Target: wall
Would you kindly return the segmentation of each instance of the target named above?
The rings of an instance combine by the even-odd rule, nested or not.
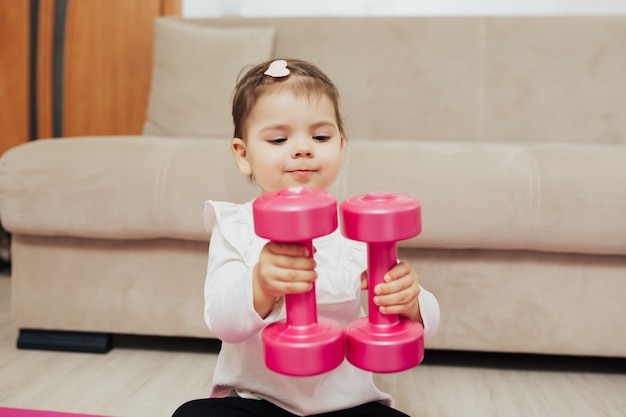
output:
[[[183,0],[183,15],[188,17],[238,15],[247,17],[260,16],[333,15],[429,15],[433,16],[442,15],[462,16],[467,15],[603,15],[626,14],[626,1],[622,0],[473,0],[352,0],[318,0],[314,1],[298,0]]]

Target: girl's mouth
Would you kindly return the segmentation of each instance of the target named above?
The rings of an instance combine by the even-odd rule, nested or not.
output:
[[[316,172],[315,170],[310,170],[303,169],[299,170],[292,170],[287,172],[298,177],[306,177]]]

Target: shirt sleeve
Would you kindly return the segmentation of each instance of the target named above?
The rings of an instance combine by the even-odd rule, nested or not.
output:
[[[420,287],[420,291],[418,295],[418,301],[421,315],[424,327],[424,339],[427,340],[431,338],[436,332],[438,328],[440,319],[440,311],[438,302],[435,296],[430,292]]]
[[[281,307],[277,305],[275,309],[266,319],[262,319],[254,309],[253,301],[252,270],[254,265],[247,261],[244,253],[251,250],[253,235],[244,233],[246,225],[240,206],[229,203],[207,202],[204,212],[205,226],[211,229],[211,236],[204,293],[205,297],[204,318],[209,328],[217,338],[228,343],[239,343],[255,335],[265,327],[267,323],[275,320]],[[225,225],[224,211],[229,220]],[[237,215],[237,209],[242,216]]]

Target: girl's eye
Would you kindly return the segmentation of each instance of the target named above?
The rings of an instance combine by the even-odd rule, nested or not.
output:
[[[272,139],[268,141],[269,143],[277,145],[277,144],[281,144],[287,141],[287,138],[278,138],[276,139]]]
[[[313,136],[313,139],[317,141],[322,142],[328,141],[331,137],[330,136],[320,135],[315,135],[317,136]]]

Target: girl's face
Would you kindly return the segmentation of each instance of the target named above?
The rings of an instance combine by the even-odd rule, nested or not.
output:
[[[245,175],[253,175],[263,193],[274,191],[293,186],[327,189],[335,182],[341,168],[343,139],[338,129],[333,102],[324,95],[311,97],[297,96],[288,91],[266,93],[258,99],[247,122],[246,133],[246,141],[240,138],[233,139],[232,148],[240,171]]]

